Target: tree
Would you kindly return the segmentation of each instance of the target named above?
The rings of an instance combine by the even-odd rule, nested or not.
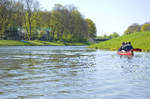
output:
[[[109,39],[111,39],[121,36],[116,32],[112,33],[114,34],[110,34]]]
[[[59,4],[56,4],[51,13],[51,22],[50,22],[53,27],[53,29],[52,33],[56,41],[57,40],[61,40],[72,41],[76,42],[79,41],[83,41],[87,40],[88,36],[87,38],[88,34],[87,36],[88,30],[88,25],[84,18],[83,17],[80,13],[75,7],[71,7],[71,6],[69,7],[63,6]]]
[[[4,32],[6,31],[8,24],[10,16],[11,15],[9,10],[10,4],[11,4],[9,0],[1,0],[0,3],[0,39],[4,39]]]
[[[81,13],[79,12],[77,8],[72,5],[66,6],[60,5],[62,4],[56,4],[51,12],[49,11],[40,11],[38,6],[39,6],[38,2],[35,0],[0,0],[0,39],[4,39],[21,40],[19,39],[33,40],[37,39],[44,40],[68,41],[73,42],[79,42],[86,41],[90,38],[94,38],[96,35],[96,27],[94,23],[91,19],[85,19]]]
[[[95,24],[92,20],[87,18],[86,21],[88,24],[88,32],[89,38],[95,38],[96,36],[96,30],[97,32]]]
[[[71,14],[72,18],[73,19],[71,24],[73,25],[73,32],[72,33],[73,41],[85,41],[86,39],[87,37],[88,39],[88,33],[87,35],[88,31],[88,25],[85,20],[77,9],[73,9],[75,10],[72,10]]]
[[[125,34],[129,34],[137,32],[140,32],[141,28],[141,26],[139,24],[135,23],[131,25],[130,25],[124,33]]]
[[[22,7],[24,7],[22,3],[18,1],[11,1],[11,8],[9,10],[11,14],[10,18],[9,16],[9,21],[7,30],[5,34],[5,39],[9,39],[16,40],[23,39],[23,35],[24,37],[23,33],[22,33],[19,31],[18,30],[22,28],[24,22],[23,19],[23,12],[24,8]]]
[[[34,17],[36,13],[34,12],[38,11],[38,9],[39,3],[37,1],[31,0],[24,0],[25,12],[24,17],[25,21],[25,25],[27,33],[28,40],[31,40],[32,38],[32,32],[33,34],[32,28]]]
[[[42,40],[42,39],[47,40],[51,40],[52,38],[51,32],[52,28],[52,25],[50,24],[51,16],[51,12],[47,11],[39,11],[39,17],[37,22],[37,24],[38,22],[37,27],[38,25],[37,30],[40,31],[40,35],[39,34],[36,35],[39,35],[38,38]]]
[[[147,24],[142,25],[141,30],[142,31],[150,31],[150,24],[145,23]]]

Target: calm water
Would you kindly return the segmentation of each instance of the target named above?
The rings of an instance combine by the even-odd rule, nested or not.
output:
[[[18,47],[0,47],[0,99],[150,99],[150,53],[135,53],[135,56],[131,58],[124,57],[120,57],[113,51],[92,50],[87,48],[83,46],[32,46],[28,47],[26,46],[22,47],[16,46]]]

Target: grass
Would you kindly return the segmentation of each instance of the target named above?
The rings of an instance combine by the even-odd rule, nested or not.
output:
[[[25,46],[30,45],[32,44],[22,42],[17,40],[0,40],[0,46],[15,46],[13,45],[18,46]]]
[[[64,45],[73,46],[71,45],[75,46],[79,46],[90,45],[90,43],[64,43]]]
[[[130,41],[132,44],[134,48],[139,48],[143,50],[143,51],[150,50],[150,31],[146,31],[144,32],[138,32],[127,35],[126,35],[113,39],[103,42],[96,44],[91,45],[89,46],[90,48],[105,49],[112,50],[116,50],[120,47],[122,42]]]
[[[62,46],[64,44],[60,43],[54,42],[45,41],[36,40],[32,41],[28,41],[31,45],[36,46],[46,46],[51,45],[58,46]]]
[[[55,46],[62,46],[66,45],[73,46],[71,45],[75,46],[88,45],[90,44],[87,43],[71,43],[57,42],[42,41],[38,40],[28,41],[25,41],[25,42],[17,40],[0,40],[0,46],[46,46],[50,45]]]

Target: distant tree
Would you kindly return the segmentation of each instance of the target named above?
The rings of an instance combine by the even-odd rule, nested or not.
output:
[[[39,3],[37,1],[33,0],[24,0],[25,13],[24,18],[25,16],[24,20],[25,18],[25,24],[26,30],[28,34],[27,33],[28,40],[31,40],[32,38],[32,32],[33,34],[32,30],[33,28],[32,24],[33,26],[33,21],[35,17],[35,15],[36,13],[34,12],[38,11]]]
[[[150,24],[150,22],[146,22],[143,24]]]
[[[0,39],[12,39],[10,38],[16,39],[15,36],[17,37],[18,33],[17,35],[17,27],[21,26],[22,22],[22,18],[20,16],[19,10],[20,8],[18,7],[22,6],[22,5],[15,1],[11,0],[1,0],[0,3]]]
[[[88,38],[88,25],[87,23],[79,11],[73,6],[63,6],[59,4],[56,4],[51,13],[51,21],[50,23],[53,27],[52,32],[51,30],[52,34],[52,35],[55,40],[61,40],[77,42],[78,41],[86,41]]]
[[[108,38],[108,35],[104,34],[103,38],[104,36],[104,39],[106,39]]]
[[[9,11],[11,6],[11,2],[8,0],[0,0],[0,39],[4,39],[4,34],[7,29],[9,23],[9,19],[11,15],[11,12]]]
[[[88,34],[90,38],[95,38],[96,36],[96,32],[97,32],[95,24],[92,20],[87,18],[86,21],[88,24]]]
[[[109,39],[110,37],[111,36],[105,34],[101,36],[97,36],[96,38],[99,39]]]
[[[143,25],[142,24],[141,31],[150,31],[150,24],[147,23]]]
[[[109,39],[111,39],[121,36],[116,32],[112,33],[114,34],[110,34]]]
[[[91,19],[85,19],[81,13],[79,12],[77,8],[72,5],[66,6],[64,6],[60,4],[56,4],[51,12],[49,11],[45,11],[39,10],[39,3],[35,0],[0,0],[0,39],[6,39],[21,40],[19,39],[32,40],[38,39],[43,40],[57,40],[75,42],[79,42],[86,41],[90,38],[95,38],[96,36],[96,27],[94,23]]]
[[[73,41],[85,41],[88,36],[87,32],[88,34],[88,27],[87,23],[83,17],[77,9],[73,10],[71,13],[72,19],[73,19],[71,24],[73,24],[73,31],[72,38],[73,36]]]
[[[116,32],[113,33],[109,35],[104,34],[103,36],[99,36],[96,38],[101,39],[111,39],[121,36]]]
[[[51,17],[51,12],[47,11],[40,11],[38,12],[39,16],[38,20],[37,24],[38,22],[37,26],[37,30],[41,32],[38,34],[37,33],[38,38],[42,40],[42,39],[47,40],[51,40],[52,39],[51,34],[52,27],[50,23]]]
[[[129,34],[137,32],[140,32],[141,28],[141,26],[139,24],[135,23],[131,25],[130,25],[124,33],[125,34]]]
[[[60,19],[61,15],[58,11],[53,10],[51,13],[51,19],[50,24],[51,24],[53,28],[52,35],[52,39],[55,40],[53,39],[58,39],[59,37],[59,29],[60,31],[59,27],[61,27],[60,24],[61,26],[60,21],[61,17]],[[59,25],[59,26],[58,27],[58,25]]]
[[[11,14],[11,16],[9,18],[9,22],[7,30],[5,33],[5,39],[9,39],[16,40],[23,39],[22,35],[23,36],[24,36],[20,31],[19,33],[18,29],[21,29],[23,25],[24,22],[23,17],[23,13],[24,7],[23,9],[24,5],[19,1],[11,1],[11,9],[9,10]]]

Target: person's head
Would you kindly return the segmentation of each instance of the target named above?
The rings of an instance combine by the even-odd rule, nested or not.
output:
[[[128,43],[129,42],[125,42],[126,46]]]
[[[125,45],[125,42],[122,42],[122,45]]]
[[[131,42],[128,42],[128,44],[131,44]]]

